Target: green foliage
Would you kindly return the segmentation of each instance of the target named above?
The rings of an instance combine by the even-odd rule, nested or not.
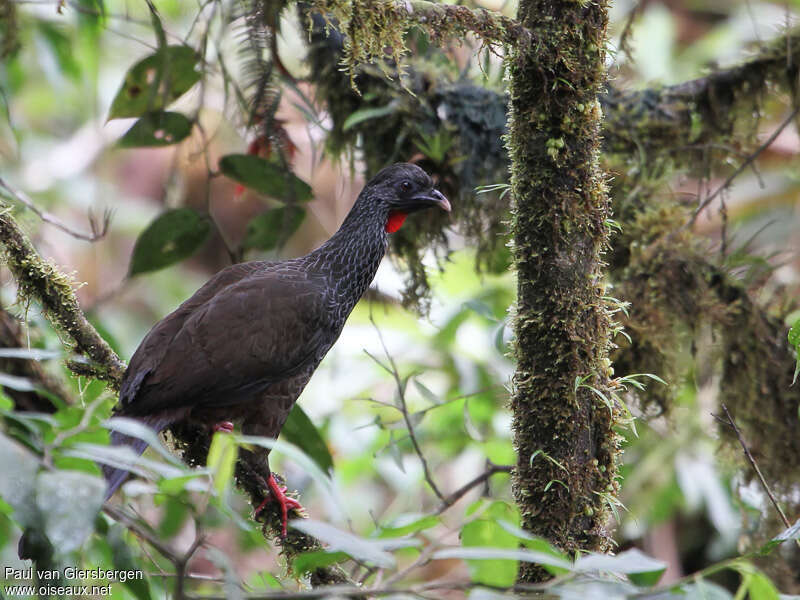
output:
[[[313,195],[310,186],[290,172],[283,166],[249,154],[233,154],[222,157],[219,162],[219,169],[223,174],[240,183],[270,197],[289,202],[305,202],[311,199]]]
[[[271,210],[255,217],[248,223],[243,245],[244,249],[257,249],[263,251],[271,251],[280,247],[291,235],[295,233],[305,219],[306,213],[304,209],[294,206],[283,206]]]
[[[201,73],[197,68],[199,58],[195,51],[185,46],[167,46],[139,61],[130,68],[110,107],[108,119],[131,117],[140,117],[146,113],[159,111],[180,97],[201,79]]]
[[[182,114],[174,112],[154,112],[143,115],[123,136],[118,142],[119,146],[124,148],[139,147],[154,147],[165,146],[177,143],[188,137],[191,132],[192,124],[190,120]]]
[[[132,276],[165,268],[190,256],[200,248],[206,240],[211,230],[211,225],[208,219],[190,208],[179,208],[166,211],[157,217],[139,236],[135,245],[128,273]]]

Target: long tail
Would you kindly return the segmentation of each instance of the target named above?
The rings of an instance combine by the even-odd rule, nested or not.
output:
[[[102,470],[108,485],[105,497],[107,501],[125,481],[131,473],[128,470],[107,465],[102,465]],[[142,454],[148,445],[144,440],[123,434],[116,431],[112,431],[110,438],[111,446],[127,445],[135,451],[137,456]],[[171,419],[167,419],[159,416],[143,416],[136,419],[159,432],[171,423]]]

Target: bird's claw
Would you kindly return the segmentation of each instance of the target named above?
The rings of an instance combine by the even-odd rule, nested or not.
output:
[[[304,510],[301,504],[295,499],[285,495],[287,488],[279,485],[271,473],[269,477],[265,482],[270,491],[270,497],[265,498],[255,510],[256,517],[270,501],[274,500],[279,504],[281,511],[282,533],[283,538],[287,538],[288,509],[296,509]]]

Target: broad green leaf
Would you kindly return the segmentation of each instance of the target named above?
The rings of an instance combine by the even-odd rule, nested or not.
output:
[[[3,466],[3,473],[0,479],[0,497],[14,509],[13,518],[24,527],[31,523],[37,518],[35,504],[35,495],[34,488],[39,467],[39,459],[32,453],[20,444],[0,433],[0,462]]]
[[[299,227],[303,221],[306,214],[304,209],[294,206],[283,206],[255,216],[248,224],[243,244],[244,249],[258,249],[264,251],[269,251],[278,247],[290,237]]]
[[[663,562],[648,556],[635,548],[613,556],[602,554],[591,554],[578,558],[574,567],[576,571],[586,572],[593,571],[605,571],[626,574],[634,584],[646,586],[655,585],[668,566]]]
[[[226,491],[231,485],[235,467],[238,451],[238,446],[235,439],[230,435],[226,433],[219,432],[214,434],[208,454],[207,459],[207,466],[209,470],[213,475],[214,486],[218,494],[222,497]]]
[[[190,135],[193,123],[184,115],[176,112],[152,112],[141,116],[128,131],[119,139],[118,144],[121,148],[142,147],[157,147],[178,143]]]
[[[315,462],[323,472],[329,473],[333,466],[333,459],[327,445],[316,427],[299,405],[295,404],[292,408],[280,434],[288,441],[297,446]]]
[[[669,593],[665,598],[675,598],[681,600],[731,600],[734,596],[724,588],[712,582],[703,580],[701,577],[697,582],[683,585],[677,588],[672,588]],[[658,596],[659,600],[663,596]]]
[[[297,577],[313,571],[317,569],[329,566],[347,559],[348,555],[343,552],[330,552],[323,550],[316,550],[302,553],[295,557],[292,563],[292,571]]]
[[[748,576],[749,580],[748,589],[749,600],[779,600],[779,592],[772,582],[762,572],[754,572]]]
[[[391,103],[383,107],[371,108],[366,108],[358,110],[349,115],[342,126],[343,131],[347,131],[356,125],[365,121],[386,116],[396,111],[397,107],[396,103]]]
[[[297,519],[290,522],[292,527],[317,538],[328,546],[328,550],[334,552],[341,551],[355,559],[375,564],[377,566],[387,568],[393,568],[396,564],[393,556],[385,550],[416,545],[416,540],[401,540],[396,539],[376,540],[369,540],[339,529],[327,523],[306,519]]]
[[[517,516],[513,509],[504,502],[492,502],[479,518],[466,523],[461,531],[461,540],[465,548],[472,547],[479,549],[491,546],[496,549],[504,548],[513,550],[518,548],[519,542],[516,536],[508,532],[497,523],[498,518],[509,520],[517,520]],[[484,558],[480,560],[467,560],[472,580],[487,585],[503,587],[512,585],[516,579],[518,568],[518,561],[513,559],[488,559]]]
[[[36,480],[36,506],[44,520],[44,531],[57,553],[66,554],[81,547],[94,530],[95,518],[103,504],[106,487],[106,483],[103,478],[80,472],[64,471],[42,472]]]
[[[158,216],[142,233],[137,240],[134,248],[129,271],[131,276],[161,269],[187,258],[200,248],[207,238],[211,228],[209,220],[190,208],[170,209]]]
[[[170,538],[177,534],[186,520],[189,514],[187,505],[176,499],[172,498],[168,498],[164,504],[163,513],[158,528],[158,533],[161,538]]]
[[[138,117],[148,112],[161,110],[191,88],[202,77],[197,68],[200,58],[191,48],[184,46],[168,46],[141,60],[129,69],[123,83],[112,102],[108,119],[131,117]]]
[[[258,192],[280,200],[299,202],[305,202],[314,197],[310,186],[284,167],[254,155],[244,154],[230,154],[221,158],[219,162],[219,169],[223,174],[248,187]]]

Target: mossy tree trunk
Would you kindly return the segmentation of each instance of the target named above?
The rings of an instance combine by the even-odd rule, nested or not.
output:
[[[607,549],[608,504],[616,496],[615,461],[617,446],[611,411],[600,394],[607,398],[612,371],[608,358],[610,328],[601,269],[601,255],[607,243],[609,207],[604,176],[598,165],[601,112],[597,97],[605,81],[604,66],[608,3],[603,0],[520,0],[518,19],[534,34],[531,46],[517,48],[510,61],[511,95],[508,146],[512,162],[513,230],[515,267],[518,275],[518,297],[515,323],[517,367],[512,398],[514,440],[519,460],[514,479],[514,491],[526,530],[546,538],[565,551]],[[545,578],[547,573],[530,564],[519,573],[522,582]]]

